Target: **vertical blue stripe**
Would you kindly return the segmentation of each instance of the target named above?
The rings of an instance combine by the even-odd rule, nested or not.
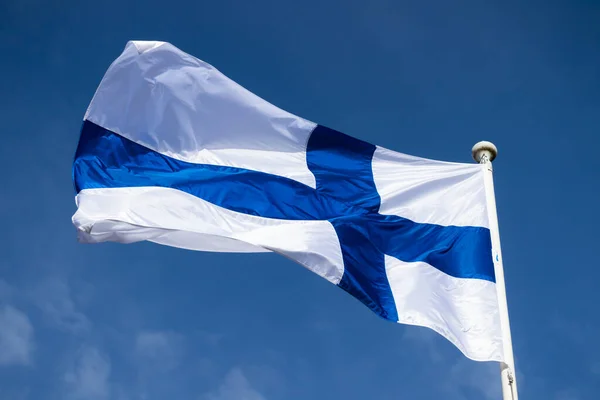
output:
[[[376,189],[372,169],[372,160],[376,147],[370,144],[329,128],[317,126],[307,143],[307,165],[316,178],[316,191],[345,203],[358,205],[365,210],[367,214],[377,214],[380,207],[380,197]],[[364,223],[364,214],[352,219],[340,218],[348,214],[341,214],[330,220],[338,236],[344,261],[344,273],[339,286],[383,318],[394,321],[398,320],[397,311],[385,269],[384,254],[371,239],[368,227]]]

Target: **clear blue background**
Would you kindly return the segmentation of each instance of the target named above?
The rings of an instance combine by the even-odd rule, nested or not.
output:
[[[515,352],[522,400],[575,400],[600,398],[600,269],[598,258],[600,186],[600,3],[596,1],[337,1],[325,0],[283,1],[76,1],[0,0],[0,163],[2,174],[0,201],[0,399],[195,399],[199,400],[390,399],[500,399],[498,365],[468,361],[446,340],[428,330],[385,322],[340,289],[286,259],[273,255],[238,255],[191,252],[146,243],[78,245],[70,219],[75,210],[70,168],[83,115],[105,70],[130,39],[165,40],[210,63],[253,92],[288,111],[396,151],[443,160],[470,162],[470,147],[479,140],[492,140],[501,151],[495,165],[496,188]]]

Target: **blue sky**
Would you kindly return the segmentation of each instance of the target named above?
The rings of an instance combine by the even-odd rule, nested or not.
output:
[[[105,70],[130,39],[168,41],[211,64],[256,94],[295,114],[396,151],[443,160],[469,162],[471,145],[480,140],[491,140],[499,147],[495,178],[515,353],[522,399],[589,400],[600,398],[600,300],[598,263],[600,171],[600,51],[600,4],[596,1],[459,1],[455,2],[306,0],[302,1],[75,1],[1,0],[0,5],[0,95],[2,189],[0,193],[0,399],[33,399],[114,400],[192,399],[196,400],[397,399],[491,400],[501,398],[497,364],[468,361],[448,341],[428,330],[385,322],[340,289],[290,261],[274,255],[240,255],[191,252],[147,243],[78,245],[70,219],[75,210],[71,166],[83,114]]]

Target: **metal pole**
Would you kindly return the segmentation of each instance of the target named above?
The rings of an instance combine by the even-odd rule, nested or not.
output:
[[[501,248],[493,179],[493,173],[492,162],[495,158],[497,154],[497,148],[493,143],[487,142],[478,142],[472,149],[473,158],[479,163],[485,166],[484,180],[487,202],[487,210],[489,218],[489,228],[491,233],[492,251],[494,265],[500,320],[503,342],[504,362],[500,363],[503,400],[518,400],[517,385],[508,310]]]

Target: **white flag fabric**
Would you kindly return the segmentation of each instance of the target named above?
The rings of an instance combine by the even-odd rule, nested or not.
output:
[[[345,290],[380,316],[391,321],[428,327],[441,334],[471,359],[482,361],[503,361],[503,354],[483,166],[423,159],[381,148],[286,112],[251,93],[208,64],[167,43],[131,41],[106,72],[85,115],[73,167],[77,209],[73,217],[79,240],[86,243],[147,241],[194,250],[224,252],[275,252],[291,259]]]

